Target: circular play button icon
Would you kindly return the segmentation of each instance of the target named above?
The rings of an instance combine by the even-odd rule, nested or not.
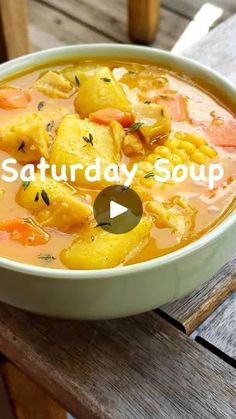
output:
[[[104,230],[114,234],[120,234],[125,233],[133,229],[138,224],[141,219],[143,210],[142,207],[142,202],[136,192],[130,188],[123,185],[114,185],[116,186],[111,186],[104,189],[99,193],[95,200],[93,210],[98,227],[102,227]]]

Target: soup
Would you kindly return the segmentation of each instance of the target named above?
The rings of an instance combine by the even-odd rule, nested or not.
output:
[[[1,161],[0,180],[0,255],[21,262],[54,268],[69,269],[94,269],[109,268],[137,263],[162,256],[190,243],[209,231],[222,221],[235,206],[236,164],[236,116],[211,94],[185,77],[150,64],[92,60],[80,62],[62,64],[25,73],[0,84],[0,157]],[[104,230],[102,224],[97,224],[91,208],[98,193],[111,184],[124,183],[125,178],[115,176],[115,164],[119,169],[123,163],[129,171],[136,165],[136,170],[129,187],[136,191],[143,203],[143,217],[135,228],[125,234],[113,234]],[[188,174],[182,182],[169,178],[162,182],[163,170],[156,162],[165,160],[164,168],[172,175],[178,166],[180,178],[183,171],[180,165],[194,169],[195,179]],[[213,164],[223,167],[223,176],[210,189],[207,177],[200,176],[202,168],[208,171]],[[80,166],[87,167],[94,164],[98,156],[101,164],[101,176],[92,182],[88,180]],[[5,179],[10,176],[10,158],[16,160],[15,168],[18,174],[25,170],[23,181],[20,176],[13,182]],[[45,179],[37,165],[43,159],[47,166]],[[105,177],[104,172],[108,165],[110,178]],[[31,174],[28,164],[36,170]],[[74,167],[72,179],[70,167]]]

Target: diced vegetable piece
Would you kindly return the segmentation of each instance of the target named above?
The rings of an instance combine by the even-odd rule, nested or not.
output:
[[[7,152],[15,158],[20,163],[37,162],[42,156],[48,159],[49,157],[49,152],[48,145],[49,137],[43,120],[35,113],[31,113],[21,118],[13,125],[5,127],[0,131],[0,149]]]
[[[111,71],[108,67],[103,67],[97,71],[90,77],[84,82],[79,90],[75,100],[75,106],[76,110],[82,117],[86,117],[90,114],[104,108],[114,108],[124,112],[130,112],[130,105],[126,96],[120,84],[115,80],[113,75]]]
[[[20,242],[23,246],[34,246],[43,245],[47,243],[50,238],[49,234],[46,232],[32,220],[28,218],[15,218],[1,222],[0,223],[0,231],[6,232],[10,234],[10,239],[16,241]]]
[[[110,125],[110,126],[113,136],[115,142],[120,152],[122,142],[125,136],[125,130],[122,125],[118,122],[117,121],[113,121]]]
[[[150,213],[154,215],[155,223],[158,228],[170,228],[176,235],[180,239],[182,239],[188,235],[194,226],[195,218],[196,214],[196,210],[192,208],[186,199],[176,196],[167,201],[163,203],[154,200],[150,201],[146,204],[146,210]]]
[[[66,79],[70,81],[73,85],[77,86],[82,84],[87,78],[94,74],[100,66],[98,65],[100,64],[89,63],[85,63],[83,64],[75,65],[71,65],[64,68],[61,72]]]
[[[172,120],[176,122],[187,120],[188,118],[187,98],[183,96],[180,94],[176,94],[174,95],[169,95],[165,97],[165,95],[162,95],[157,98],[156,101],[159,104],[166,107],[169,113]]]
[[[37,90],[50,97],[55,98],[68,98],[73,94],[74,90],[73,85],[61,74],[50,70],[44,74],[34,83],[33,87],[37,89]]]
[[[212,123],[206,130],[207,133],[210,139],[216,146],[227,147],[231,147],[236,148],[236,121],[228,121],[218,124],[214,124]]]
[[[75,115],[67,115],[62,121],[59,127],[56,139],[53,145],[50,162],[56,164],[58,171],[62,164],[66,165],[68,172],[68,177],[70,177],[70,165],[81,164],[85,167],[91,164],[95,164],[97,158],[101,158],[101,180],[94,181],[93,183],[89,182],[84,175],[84,171],[77,169],[75,175],[75,184],[85,186],[90,188],[99,186],[100,187],[107,185],[107,181],[102,176],[105,169],[109,164],[120,162],[120,156],[121,144],[117,142],[117,137],[113,136],[112,129],[108,126],[97,124],[88,120],[81,120]]]
[[[95,269],[112,268],[128,261],[130,257],[135,256],[146,245],[152,226],[152,220],[145,216],[136,227],[128,233],[116,235],[104,231],[100,228],[91,229],[81,233],[79,237],[75,240],[69,248],[64,250],[61,255],[62,262],[70,269]]]
[[[171,126],[171,122],[169,114],[165,107],[160,105],[151,103],[149,104],[143,104],[141,103],[133,106],[133,112],[136,122],[142,123],[140,130],[146,140],[148,144],[151,144],[157,140],[161,137],[168,134],[170,131]]]
[[[44,226],[56,227],[60,230],[67,231],[88,222],[88,218],[91,214],[91,206],[81,197],[76,194],[74,189],[62,183],[56,181],[51,178],[47,177],[44,182],[41,181],[39,174],[36,174],[36,180],[26,185],[23,184],[19,191],[18,191],[16,199],[18,204],[32,212],[40,224]]]
[[[106,109],[102,109],[90,114],[89,117],[90,120],[97,123],[109,125],[111,122],[116,121],[120,123],[123,127],[129,127],[133,122],[133,118],[131,114],[132,113],[129,113],[123,112],[118,109],[110,108],[104,108]]]
[[[21,88],[7,87],[5,88],[0,88],[0,108],[5,109],[11,109],[26,108],[31,99],[30,95],[22,89]]]
[[[122,149],[124,154],[131,157],[136,155],[143,154],[144,152],[144,148],[142,142],[138,133],[136,132],[129,132],[125,137],[122,144]]]

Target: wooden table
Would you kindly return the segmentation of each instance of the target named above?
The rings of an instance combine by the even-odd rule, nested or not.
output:
[[[121,320],[92,322],[67,321],[50,319],[26,313],[0,303],[0,351],[21,370],[66,409],[78,418],[85,419],[101,418],[160,419],[164,418],[229,419],[236,418],[236,255],[225,267],[201,289],[182,299],[153,312]],[[187,55],[213,67],[236,82],[236,14],[213,31],[192,50]],[[18,417],[30,418],[59,419],[66,417],[55,401],[52,407],[44,415],[38,416],[36,411]],[[29,385],[18,371],[16,375],[19,384],[31,390],[31,396],[35,400],[34,384]],[[6,382],[11,382],[11,368],[2,366]],[[29,402],[24,407],[29,413]],[[12,401],[16,397],[13,388]],[[53,409],[57,412],[54,416]]]

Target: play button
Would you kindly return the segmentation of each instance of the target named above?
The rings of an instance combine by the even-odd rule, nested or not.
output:
[[[96,228],[100,227],[109,232],[115,234],[120,234],[125,233],[133,229],[139,222],[142,216],[142,201],[134,190],[122,185],[114,185],[116,186],[111,186],[104,189],[99,193],[95,200],[93,210],[95,219],[97,223]]]
[[[116,217],[128,211],[128,208],[113,201],[111,201],[110,204],[110,217],[111,219]]]

